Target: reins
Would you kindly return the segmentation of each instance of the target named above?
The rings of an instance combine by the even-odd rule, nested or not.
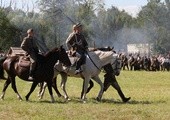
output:
[[[95,67],[100,71],[102,70],[94,63],[94,62],[88,53],[87,51],[86,53],[87,55]]]

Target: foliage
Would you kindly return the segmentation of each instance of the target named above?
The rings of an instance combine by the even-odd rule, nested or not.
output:
[[[31,27],[35,29],[36,33],[36,36],[43,45],[42,49],[55,47],[65,43],[65,41],[69,34],[72,30],[72,25],[76,23],[81,22],[84,26],[84,34],[91,47],[95,47],[94,44],[98,47],[113,46],[118,46],[120,50],[125,48],[126,44],[133,43],[141,43],[145,42],[153,45],[153,49],[154,53],[166,53],[170,51],[170,21],[169,23],[170,15],[170,1],[166,0],[163,2],[159,0],[148,0],[147,5],[143,6],[136,19],[123,10],[119,10],[117,7],[113,6],[110,8],[106,9],[103,0],[65,0],[61,2],[61,0],[40,0],[36,3],[39,7],[39,13],[35,12],[34,9],[31,11],[25,11],[20,9],[9,7],[5,8],[1,8],[1,24],[1,37],[0,46],[3,46],[5,50],[10,46],[19,46],[22,40],[25,35],[27,29]],[[4,22],[2,25],[2,21]]]
[[[17,35],[19,30],[12,24],[10,22],[8,18],[7,19],[7,14],[4,10],[0,8],[0,46],[3,46],[2,49],[7,49],[11,46],[16,43],[17,44],[15,40],[15,38]]]
[[[170,21],[169,23],[170,15],[170,11],[164,3],[162,3],[158,0],[151,0],[147,5],[143,7],[139,14],[138,20],[143,22],[142,24],[143,26],[141,27],[145,27],[145,29],[150,37],[150,38],[149,42],[154,44],[154,51],[158,53],[165,53],[170,51],[170,43],[168,42],[170,38],[169,39],[170,33]]]

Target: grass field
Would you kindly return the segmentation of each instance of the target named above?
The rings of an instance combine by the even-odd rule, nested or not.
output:
[[[16,98],[16,94],[12,90],[11,85],[7,90],[6,95],[4,101],[0,101],[0,120],[170,120],[170,72],[157,72],[135,71],[122,71],[121,74],[117,78],[117,80],[122,89],[126,97],[131,97],[131,100],[127,103],[122,103],[122,102],[115,89],[111,87],[103,94],[102,102],[98,102],[94,99],[97,95],[99,90],[99,85],[95,83],[94,87],[91,91],[87,96],[87,103],[83,104],[80,100],[80,94],[82,87],[82,80],[75,78],[69,78],[67,84],[67,90],[70,97],[72,101],[66,102],[60,98],[54,93],[56,99],[56,103],[50,103],[50,97],[47,90],[43,99],[44,100],[39,101],[37,96],[38,88],[37,88],[30,97],[30,101],[26,102],[24,97],[28,92],[32,83],[22,81],[19,79],[16,80],[17,87],[19,92],[24,100],[20,101]],[[3,85],[5,81],[0,81],[0,89],[2,92]],[[58,79],[58,84],[60,84],[60,76]],[[100,74],[103,81],[103,73]]]

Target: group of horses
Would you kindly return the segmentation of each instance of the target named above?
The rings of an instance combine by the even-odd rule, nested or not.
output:
[[[122,69],[125,70],[125,69],[130,70],[135,70],[133,71],[139,70],[154,71],[166,71],[164,70],[169,71],[170,69],[170,57],[168,56],[165,57],[161,56],[156,57],[156,56],[149,57],[145,56],[141,56],[138,54],[135,56],[131,54],[128,56],[127,56],[123,54],[121,55],[122,65]]]
[[[42,55],[37,55],[38,57],[38,63],[37,67],[35,71],[34,80],[32,81],[32,85],[29,92],[25,97],[27,101],[28,101],[31,94],[39,83],[41,83],[41,87],[42,89],[40,92],[40,98],[42,98],[45,90],[45,86],[47,85],[48,87],[49,93],[51,97],[51,102],[55,101],[53,96],[52,87],[53,87],[59,97],[61,97],[62,96],[58,90],[56,83],[57,78],[56,80],[58,74],[60,74],[62,78],[61,84],[62,90],[63,90],[65,99],[69,100],[69,97],[66,91],[66,85],[67,77],[70,76],[75,77],[79,77],[83,79],[83,84],[81,98],[83,102],[86,102],[86,95],[94,85],[91,79],[95,81],[100,85],[100,89],[98,95],[96,99],[99,101],[101,101],[103,93],[111,85],[116,89],[121,98],[123,102],[126,102],[130,100],[130,97],[128,98],[125,97],[119,85],[116,80],[115,75],[119,75],[120,74],[121,66],[121,60],[118,54],[111,50],[109,51],[93,50],[86,53],[86,60],[85,64],[82,65],[81,68],[83,72],[77,75],[74,74],[75,69],[74,62],[76,62],[78,58],[73,57],[68,55],[66,51],[63,47],[59,47],[61,48],[56,48],[49,51],[46,54]],[[4,87],[2,91],[1,99],[4,99],[5,93],[7,88],[10,83],[12,84],[12,88],[17,95],[20,101],[22,98],[18,92],[17,89],[15,81],[15,77],[17,76],[21,79],[27,81],[28,81],[29,69],[30,62],[28,58],[24,56],[7,56],[3,61],[1,64],[1,68],[6,71],[7,75],[7,78],[5,82]],[[104,85],[103,83],[99,76],[100,72],[103,71],[103,68],[106,72],[105,76]],[[0,73],[2,76],[1,76],[2,78],[4,73]],[[90,87],[87,86],[90,84]]]

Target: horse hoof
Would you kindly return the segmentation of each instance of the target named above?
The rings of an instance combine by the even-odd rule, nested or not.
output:
[[[26,97],[26,101],[29,101],[28,97],[26,95],[25,99]]]
[[[124,104],[125,103],[127,102],[132,98],[131,97],[123,99]]]
[[[20,102],[21,101],[24,100],[22,98],[18,98]]]
[[[67,101],[71,101],[71,99],[69,98],[67,98]]]
[[[61,95],[62,96],[57,96],[61,99],[65,99],[65,97]]]
[[[64,98],[66,101],[70,101],[72,100],[68,97],[64,97]]]
[[[83,104],[87,103],[87,100],[85,99],[80,99],[80,102],[84,103]]]
[[[3,102],[4,99],[4,96],[1,96],[0,98]]]
[[[42,100],[42,97],[39,97],[39,100]]]
[[[16,97],[20,100],[18,101],[22,101],[22,98],[20,96]]]
[[[98,97],[95,99],[99,102],[101,102],[101,99]]]

